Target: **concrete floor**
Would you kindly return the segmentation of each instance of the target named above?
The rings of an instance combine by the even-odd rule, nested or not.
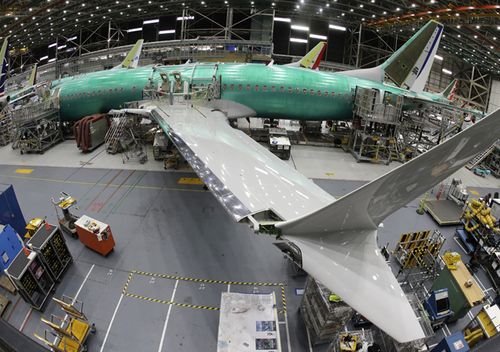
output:
[[[99,150],[90,155],[71,158],[73,152],[68,150],[70,141],[53,148],[44,155],[17,156],[18,164],[14,165],[14,159],[3,159],[13,151],[0,148],[0,182],[13,184],[26,219],[47,216],[48,222],[55,223],[57,218],[49,199],[64,191],[78,199],[78,214],[85,214],[110,224],[116,243],[115,251],[105,258],[86,248],[78,241],[68,238],[67,242],[75,260],[57,289],[55,296],[68,295],[84,302],[84,312],[96,325],[98,332],[89,339],[89,351],[215,351],[218,325],[218,311],[205,308],[218,308],[222,291],[247,292],[275,292],[279,298],[284,287],[287,311],[279,315],[283,351],[325,351],[325,346],[309,348],[306,334],[297,311],[301,298],[294,289],[304,287],[305,277],[294,277],[292,268],[272,244],[274,238],[255,234],[245,225],[235,224],[210,193],[195,185],[179,185],[180,177],[195,177],[190,171],[182,172],[151,171],[163,168],[161,164],[150,160],[145,166],[128,162],[125,170],[119,156],[111,157]],[[314,181],[337,198],[357,188],[366,181],[390,170],[396,163],[388,166],[353,163],[351,156],[335,149],[299,147],[294,146],[291,163],[307,176],[321,179]],[[389,217],[379,231],[379,243],[393,249],[400,233],[437,228],[429,215],[419,216],[414,212],[418,204],[416,200]],[[11,297],[13,302],[4,316],[11,324],[31,337],[43,331],[40,316],[64,315],[50,302],[44,312],[33,311],[18,297]],[[453,237],[454,228],[441,228],[447,239],[444,249],[462,251]],[[467,317],[437,334],[432,342],[437,343],[443,336],[466,325],[471,319]],[[498,180],[480,179],[489,188],[479,188],[475,183],[473,191],[482,194],[498,187]],[[487,294],[492,294],[491,285],[482,272],[477,277]],[[148,298],[175,302],[185,306],[151,302]],[[33,170],[28,174],[19,174],[20,167]],[[273,283],[277,285],[265,286],[258,283]],[[147,273],[159,273],[163,276],[153,276]],[[206,280],[222,280],[218,284]],[[283,301],[278,308],[283,312]],[[498,351],[493,348],[480,351]],[[392,262],[395,273],[398,267]]]

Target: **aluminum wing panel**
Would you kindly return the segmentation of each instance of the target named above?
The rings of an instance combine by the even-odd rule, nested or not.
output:
[[[301,216],[325,206],[335,199],[310,180],[290,167],[244,133],[231,127],[224,113],[204,107],[191,107],[160,104],[150,108],[153,116],[170,137],[193,168],[232,216],[238,221],[249,215],[267,210],[271,210],[283,220],[291,219]]]

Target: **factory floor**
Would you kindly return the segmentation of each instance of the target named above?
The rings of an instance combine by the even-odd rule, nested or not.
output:
[[[123,164],[120,156],[108,156],[101,148],[85,156],[77,152],[73,141],[67,141],[40,155],[21,155],[7,147],[0,148],[0,182],[13,185],[26,219],[46,216],[49,223],[56,223],[56,213],[49,199],[64,191],[78,199],[77,215],[85,214],[110,224],[116,244],[114,251],[104,258],[70,237],[66,240],[75,260],[65,274],[54,295],[75,297],[84,304],[83,311],[96,326],[98,332],[88,338],[89,351],[216,351],[218,312],[221,292],[275,292],[278,299],[279,317],[283,351],[325,351],[327,346],[311,347],[298,311],[301,298],[299,289],[304,287],[305,277],[295,275],[293,268],[273,245],[273,238],[266,235],[256,235],[247,226],[234,223],[212,195],[199,185],[179,184],[180,177],[196,177],[191,171],[165,171],[162,164],[151,159],[144,165],[132,162]],[[341,196],[400,164],[394,162],[390,166],[356,163],[350,155],[337,149],[294,146],[290,163],[335,197]],[[401,233],[434,229],[438,227],[428,215],[416,215],[417,199],[386,219],[379,231],[379,243],[393,249]],[[51,301],[43,313],[32,310],[19,297],[6,294],[13,301],[3,316],[6,320],[32,338],[34,333],[43,334],[43,326],[39,318],[62,314]],[[498,179],[477,177],[467,170],[459,170],[471,194],[483,194],[499,188]],[[430,344],[438,343],[441,338],[461,329],[471,320],[469,316],[437,332]],[[447,238],[444,247],[464,254],[459,244],[453,237],[454,226],[439,229]],[[491,284],[481,270],[476,277],[486,294],[493,294]],[[494,344],[479,351],[498,351]],[[174,301],[176,305],[167,305],[164,301]],[[398,271],[397,265],[392,262],[394,273]]]

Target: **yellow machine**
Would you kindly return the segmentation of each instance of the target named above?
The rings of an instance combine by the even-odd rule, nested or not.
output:
[[[459,253],[455,252],[445,252],[443,256],[442,255],[443,260],[448,268],[448,269],[452,270],[456,270],[457,268],[456,264],[461,261],[461,257]]]
[[[477,200],[473,200],[467,203],[467,207],[462,216],[466,221],[464,228],[469,232],[473,232],[482,225],[492,230],[496,233],[500,232],[499,228],[495,226],[497,219],[491,215],[491,208],[488,207],[485,202]],[[473,226],[470,222],[474,219],[476,223]]]
[[[26,240],[30,239],[45,222],[45,219],[41,218],[33,218],[26,226],[25,228],[27,231],[24,237]]]
[[[90,333],[94,333],[95,329],[94,324],[89,323],[88,319],[83,313],[83,303],[80,303],[78,309],[75,305],[79,303],[70,297],[63,296],[62,301],[53,297],[53,301],[61,307],[66,316],[62,318],[52,314],[50,320],[41,317],[42,322],[52,329],[49,331],[45,330],[43,337],[35,333],[34,336],[43,342],[55,352],[79,352],[88,350],[85,343]],[[53,338],[47,339],[48,334],[55,336],[55,341]]]
[[[485,338],[489,339],[495,336],[500,333],[500,308],[496,305],[491,306],[485,305],[477,315],[467,326],[463,331],[466,340],[470,347],[472,347],[482,339]]]
[[[77,200],[68,194],[64,192],[60,192],[60,198],[56,202],[53,197],[51,200],[54,205],[58,219],[59,224],[62,231],[75,238],[79,237],[76,232],[75,222],[80,218],[76,216],[70,212],[70,208],[76,206]],[[58,207],[62,213],[62,217],[59,216]]]

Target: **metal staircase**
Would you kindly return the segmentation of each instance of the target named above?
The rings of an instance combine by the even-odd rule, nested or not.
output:
[[[466,164],[466,168],[470,170],[471,170],[478,165],[492,152],[495,147],[496,142],[486,150],[483,152],[477,155]]]

